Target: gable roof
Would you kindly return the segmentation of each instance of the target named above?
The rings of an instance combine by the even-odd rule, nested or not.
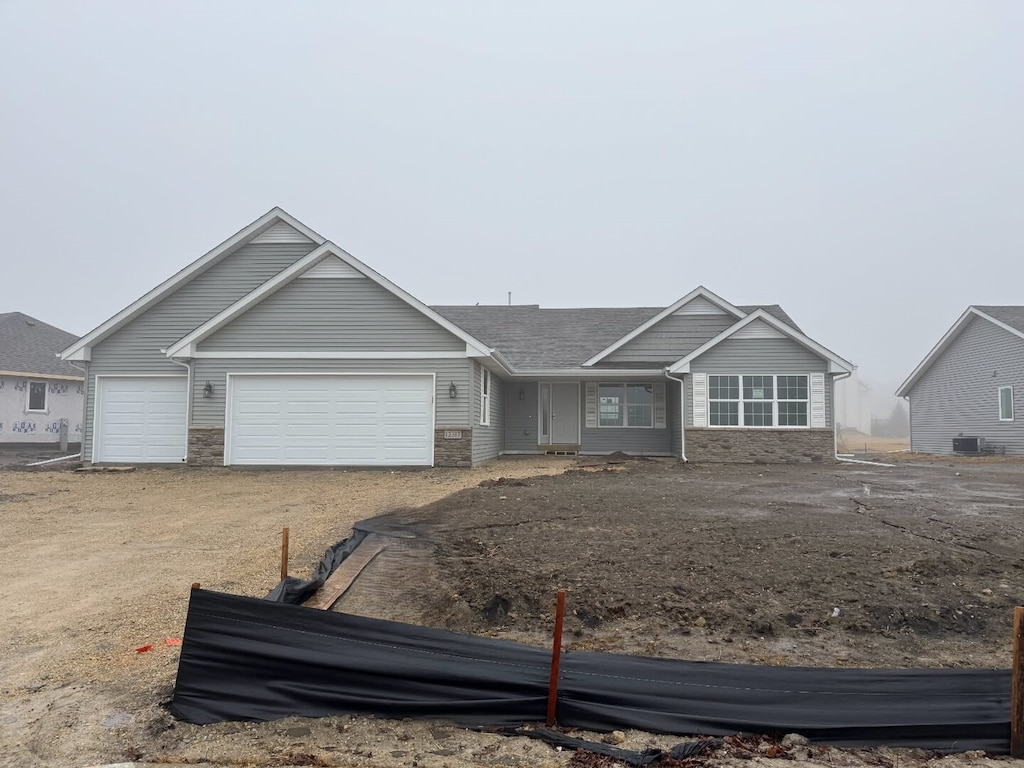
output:
[[[315,268],[328,259],[335,258],[388,291],[466,343],[468,356],[483,357],[492,357],[494,351],[490,347],[415,298],[331,242],[325,242],[317,248],[170,346],[165,352],[168,357],[194,357],[198,343],[243,314],[249,309],[307,271]]]
[[[1005,305],[1001,306],[985,305],[970,305],[895,392],[897,397],[905,397],[924,374],[971,321],[977,317],[995,325],[1024,340],[1024,306]]]
[[[58,353],[77,338],[74,334],[67,332],[17,311],[0,314],[0,372],[24,375],[55,376],[82,379],[83,373],[57,357]]]
[[[266,236],[268,242],[278,242],[283,228],[290,228],[317,245],[323,244],[326,240],[280,208],[275,207],[262,216],[150,291],[117,314],[63,350],[60,357],[64,360],[89,360],[91,347],[119,329],[194,277],[220,261],[233,251],[247,242]]]
[[[605,358],[613,352],[686,305],[698,299],[702,299],[725,313],[737,318],[742,317],[744,313],[703,286],[698,287],[671,305],[619,338],[583,363],[584,366],[591,366]]]
[[[515,369],[522,371],[581,367],[592,356],[664,311],[661,307],[603,308],[542,308],[536,305],[473,305],[467,306],[434,306],[433,309],[487,344],[501,351]],[[760,308],[794,328],[795,324],[778,305],[736,307],[744,315]]]
[[[852,372],[855,366],[816,342],[791,326],[781,321],[763,308],[758,308],[672,365],[667,369],[672,373],[687,373],[691,362],[719,344],[757,321],[763,322],[785,336],[830,362],[830,372]]]

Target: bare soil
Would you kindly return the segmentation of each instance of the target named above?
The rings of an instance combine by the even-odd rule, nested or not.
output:
[[[0,471],[0,512],[4,523],[0,565],[0,766],[80,766],[127,760],[194,765],[470,766],[602,764],[555,751],[538,742],[468,732],[442,723],[391,721],[345,717],[199,727],[173,721],[160,706],[171,694],[180,639],[190,582],[238,594],[263,595],[277,581],[281,527],[291,527],[292,573],[305,575],[327,545],[348,535],[352,521],[395,510],[421,527],[422,537],[403,553],[377,559],[340,606],[345,610],[549,645],[554,590],[569,589],[568,646],[697,659],[830,666],[1009,666],[1011,609],[1024,598],[1024,464],[1008,462],[914,462],[886,468],[863,465],[698,466],[646,459],[617,463],[532,459],[497,462],[482,469],[409,472],[243,472],[223,470],[144,470],[123,474]],[[783,755],[820,765],[978,765],[992,761],[984,755],[937,756],[906,750],[849,751],[817,747]],[[680,739],[626,731],[624,747],[670,746]],[[740,748],[712,755],[711,765],[747,763]]]

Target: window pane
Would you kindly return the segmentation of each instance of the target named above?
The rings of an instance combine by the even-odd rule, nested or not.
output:
[[[773,426],[773,411],[771,402],[753,401],[744,401],[744,426]]]
[[[804,400],[808,399],[807,386],[808,376],[778,376],[778,398],[781,400]]]
[[[807,426],[807,402],[780,402],[778,406],[779,412],[779,426]]]
[[[774,396],[773,393],[773,376],[743,376],[743,400],[772,400]]]
[[[710,400],[739,400],[739,376],[708,376],[709,388],[709,394],[708,396]]]
[[[1012,387],[1003,387],[999,389],[999,398],[1000,420],[1013,420],[1013,406]]]
[[[540,384],[541,410],[541,434],[544,438],[548,436],[548,428],[550,420],[550,385],[546,384]]]
[[[606,427],[623,426],[625,399],[625,386],[620,384],[599,384],[599,426]]]
[[[46,383],[42,382],[30,382],[29,387],[29,410],[35,410],[40,411],[45,410],[46,402]]]
[[[739,406],[738,402],[709,402],[709,423],[713,426],[738,426],[739,422],[738,413]]]

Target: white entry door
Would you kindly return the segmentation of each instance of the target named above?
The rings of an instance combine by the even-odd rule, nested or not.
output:
[[[229,376],[225,460],[226,465],[428,466],[433,464],[434,384],[433,375],[358,375],[326,374],[301,375],[248,374]]]
[[[96,376],[95,429],[92,460],[96,462],[151,463],[179,463],[185,461],[187,437],[187,376]]]

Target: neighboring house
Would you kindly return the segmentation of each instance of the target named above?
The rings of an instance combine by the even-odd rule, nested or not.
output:
[[[958,441],[956,452],[975,452],[973,442],[962,438],[982,438],[977,449],[1024,456],[1024,415],[1020,411],[1024,389],[1024,306],[970,306],[935,346],[895,393],[910,402],[911,451],[944,454],[954,453],[954,438]]]
[[[75,444],[80,443],[83,408],[83,372],[58,358],[60,351],[76,339],[74,335],[18,312],[0,313],[0,444],[60,443],[62,420],[67,420],[68,441]]]
[[[856,371],[849,377],[836,382],[836,419],[838,426],[841,430],[852,429],[866,435],[872,434],[872,417],[871,388],[859,378]]]
[[[834,378],[848,374],[853,366],[803,334],[778,306],[736,306],[700,287],[667,308],[543,309],[532,306],[429,307],[279,209],[275,208],[64,350],[63,358],[87,367],[87,418],[83,460],[97,462],[183,462],[198,465],[470,466],[507,453],[631,453],[705,460],[814,460],[834,456],[832,408]]]

